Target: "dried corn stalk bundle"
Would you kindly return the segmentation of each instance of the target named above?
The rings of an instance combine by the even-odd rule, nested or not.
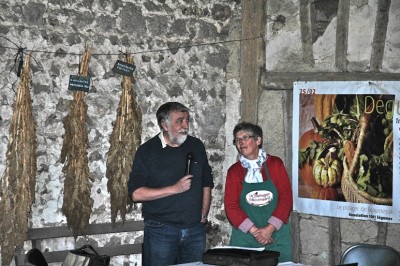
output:
[[[134,155],[141,142],[141,111],[135,99],[135,95],[131,85],[134,83],[134,77],[123,76],[121,97],[117,111],[117,115],[113,131],[110,137],[110,148],[108,152],[107,167],[106,175],[108,179],[107,187],[111,198],[111,220],[114,227],[116,219],[119,211],[123,221],[125,221],[127,199],[127,184],[129,175],[131,168]],[[126,54],[125,59],[128,64],[133,64],[133,58]]]
[[[63,204],[62,211],[66,217],[68,227],[72,229],[75,237],[86,234],[93,204],[91,197],[91,193],[92,179],[89,173],[87,150],[88,144],[88,135],[86,122],[87,118],[87,106],[84,100],[85,92],[81,91],[74,91],[69,113],[63,120],[65,132],[63,145],[61,152],[61,162],[64,163],[63,171],[65,175]],[[81,76],[87,76],[89,63],[92,52],[92,47],[87,47],[83,56],[79,71]]]
[[[0,206],[0,236],[2,265],[9,265],[14,255],[15,248],[24,244],[28,227],[28,221],[35,194],[36,170],[37,165],[36,160],[36,126],[34,122],[30,92],[30,55],[28,55],[24,64],[20,84],[16,93],[16,99],[13,108],[13,114],[10,129],[10,137],[6,155],[7,159],[5,173],[3,177]]]

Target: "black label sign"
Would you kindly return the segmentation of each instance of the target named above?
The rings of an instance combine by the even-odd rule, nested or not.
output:
[[[76,90],[88,92],[90,87],[90,77],[86,76],[82,76],[70,75],[68,90]]]
[[[112,70],[113,70],[113,72],[126,76],[131,76],[136,68],[135,65],[124,62],[120,60],[117,60]]]

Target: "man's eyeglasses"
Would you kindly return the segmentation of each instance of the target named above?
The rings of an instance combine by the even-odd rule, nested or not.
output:
[[[251,135],[246,135],[241,138],[237,138],[233,139],[233,144],[235,145],[241,141],[246,141],[250,139],[250,138],[254,138],[257,136]]]

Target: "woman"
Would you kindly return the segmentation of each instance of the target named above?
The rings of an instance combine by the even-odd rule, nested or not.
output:
[[[262,130],[260,126],[245,122],[236,125],[233,131],[234,143],[240,155],[240,160],[231,166],[228,170],[226,180],[224,201],[226,214],[230,222],[233,226],[230,242],[230,246],[251,247],[264,247],[268,250],[280,252],[279,262],[284,262],[291,261],[292,249],[292,245],[290,227],[287,223],[292,207],[292,196],[291,185],[284,164],[280,158],[267,154],[262,148]]]

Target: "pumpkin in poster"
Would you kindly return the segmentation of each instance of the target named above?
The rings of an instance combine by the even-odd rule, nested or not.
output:
[[[393,131],[392,133],[394,95],[336,95],[334,103],[331,107],[331,114],[325,117],[317,127],[319,136],[327,141],[321,142],[316,142],[305,150],[299,149],[299,169],[307,162],[313,162],[313,177],[318,185],[325,188],[332,187],[336,189],[339,194],[339,200],[344,200],[350,202],[362,202],[391,205],[393,178]],[[317,189],[313,188],[310,197],[315,196]],[[325,157],[331,153],[329,160]],[[314,105],[314,112],[318,112]],[[320,102],[314,100],[314,104]]]

